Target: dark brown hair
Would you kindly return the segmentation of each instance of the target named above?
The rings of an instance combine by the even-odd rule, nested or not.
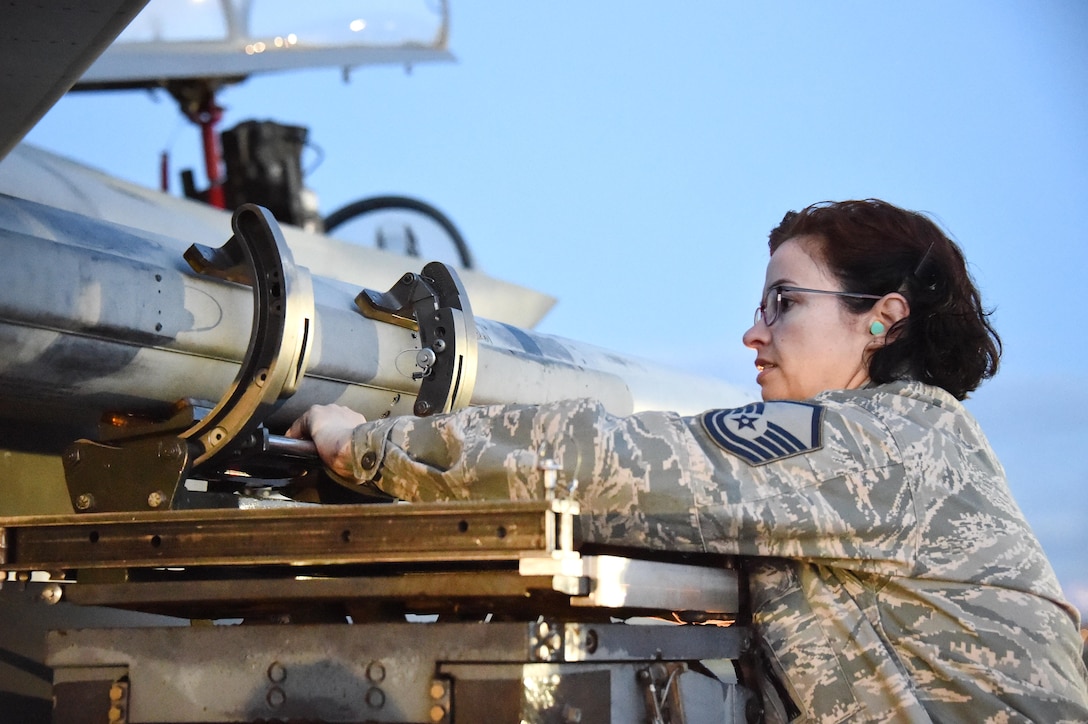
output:
[[[990,322],[979,292],[967,270],[963,253],[928,217],[876,199],[855,201],[823,202],[787,214],[770,235],[771,254],[786,240],[801,236],[814,236],[819,246],[813,251],[842,285],[843,291],[882,295],[898,291],[909,301],[910,314],[889,329],[889,343],[873,353],[869,363],[869,377],[878,384],[898,379],[914,379],[940,387],[961,400],[997,371],[1002,348],[1000,339]],[[841,298],[842,303],[857,314],[869,309],[876,302],[867,299]]]

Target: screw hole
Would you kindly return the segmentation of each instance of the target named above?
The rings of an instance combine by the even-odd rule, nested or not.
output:
[[[586,652],[592,654],[596,652],[599,644],[598,634],[595,629],[590,629],[587,633],[585,643],[585,648]]]
[[[100,536],[98,531],[91,531],[89,535],[89,541],[93,544],[99,541]]]
[[[351,530],[342,530],[340,537],[343,543],[348,543],[351,541]]]
[[[159,535],[153,535],[150,540],[151,547],[157,548],[161,546],[162,540]]]
[[[459,532],[463,533],[467,532],[469,526],[466,520],[462,520],[458,522],[457,528]]]
[[[505,538],[507,534],[507,529],[503,526],[499,526],[496,531],[496,534],[499,539]]]

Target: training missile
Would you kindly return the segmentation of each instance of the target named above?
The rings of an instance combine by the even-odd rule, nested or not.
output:
[[[0,267],[0,343],[6,351],[0,364],[0,417],[8,438],[48,450],[78,437],[92,437],[104,413],[161,415],[179,399],[219,401],[235,383],[249,347],[255,323],[253,286],[195,271],[171,238],[12,197],[0,197],[0,234],[6,259]],[[738,391],[725,383],[674,371],[584,344],[473,316],[465,291],[460,290],[465,339],[442,340],[472,353],[471,365],[459,373],[460,396],[425,405],[420,396],[432,372],[435,339],[427,339],[427,326],[380,311],[381,299],[420,274],[408,270],[385,294],[320,276],[292,263],[289,247],[283,246],[286,259],[307,282],[297,295],[313,310],[303,349],[291,363],[302,366],[289,394],[279,398],[264,421],[272,430],[284,428],[312,403],[340,403],[371,417],[438,412],[467,404],[541,402],[574,397],[596,397],[617,415],[645,409],[671,409],[688,412],[742,401]],[[207,240],[214,246],[232,235],[225,227],[220,238]]]

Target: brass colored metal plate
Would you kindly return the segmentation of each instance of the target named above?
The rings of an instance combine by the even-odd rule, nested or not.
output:
[[[528,551],[550,552],[557,549],[558,529],[572,525],[572,516],[556,512],[551,502],[525,503],[500,503],[331,506],[93,514],[0,519],[0,570],[35,570],[54,571],[105,568],[145,568],[205,566],[310,566],[394,562],[515,560]]]

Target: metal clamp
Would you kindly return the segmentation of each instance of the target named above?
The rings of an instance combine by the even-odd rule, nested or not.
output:
[[[292,255],[272,214],[262,207],[247,203],[237,209],[231,222],[235,234],[218,250],[194,244],[184,255],[195,272],[253,287],[253,320],[249,344],[237,374],[228,391],[212,409],[197,419],[192,405],[183,402],[167,423],[136,424],[106,444],[81,439],[70,446],[62,457],[72,505],[78,512],[171,508],[178,488],[194,467],[211,462],[235,440],[253,433],[281,401],[294,393],[305,374],[315,311],[309,270],[294,265]]]
[[[249,346],[238,373],[228,392],[208,415],[180,435],[199,447],[193,462],[198,465],[220,452],[235,438],[256,428],[280,401],[294,394],[305,372],[314,316],[314,303],[311,280],[307,269],[294,266],[292,255],[274,218],[268,210],[253,204],[246,204],[236,209],[232,221],[234,235],[218,250],[194,244],[184,254],[190,266],[199,273],[251,286],[253,290],[253,322]]]
[[[468,406],[473,392],[478,361],[476,327],[465,289],[453,268],[441,262],[429,262],[422,270],[422,274],[407,273],[385,294],[364,288],[356,297],[356,304],[363,316],[418,331],[421,339],[421,347],[416,356],[417,371],[412,377],[421,381],[413,411],[420,417]]]

